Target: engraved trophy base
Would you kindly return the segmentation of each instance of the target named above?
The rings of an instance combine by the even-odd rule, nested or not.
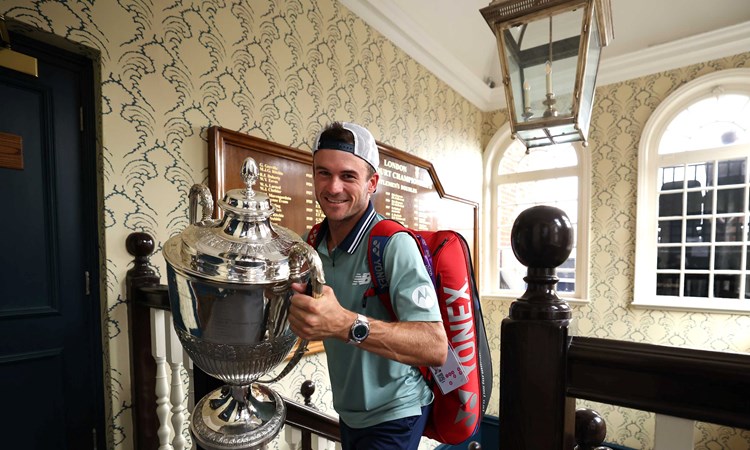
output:
[[[204,450],[239,450],[262,449],[278,434],[284,423],[287,409],[280,395],[268,387],[258,384],[242,386],[225,386],[211,392],[200,400],[193,410],[190,427],[194,437]]]

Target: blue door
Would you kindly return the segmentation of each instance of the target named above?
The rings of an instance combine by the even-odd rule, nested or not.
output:
[[[95,167],[92,61],[17,35],[11,34],[12,49],[38,58],[38,78],[0,67],[0,249],[0,419],[3,432],[0,447],[10,449],[104,449],[105,433],[104,424],[101,315],[99,287],[97,213]]]

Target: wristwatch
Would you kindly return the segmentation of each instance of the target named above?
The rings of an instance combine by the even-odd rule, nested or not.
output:
[[[350,330],[348,343],[351,344],[357,345],[364,341],[368,336],[370,331],[369,320],[363,314],[358,314],[357,317],[351,327]]]

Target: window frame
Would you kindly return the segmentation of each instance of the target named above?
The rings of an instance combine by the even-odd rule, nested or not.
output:
[[[653,309],[671,309],[712,313],[721,312],[750,312],[750,300],[706,297],[708,298],[661,296],[656,295],[657,233],[659,188],[658,183],[658,171],[660,166],[730,159],[734,157],[747,157],[750,152],[750,144],[741,144],[658,155],[661,138],[670,124],[682,111],[695,103],[718,94],[736,93],[750,96],[750,69],[740,68],[719,71],[703,76],[685,84],[665,98],[652,114],[644,128],[638,150],[637,220],[634,282],[632,306]]]
[[[486,147],[483,158],[484,162],[483,189],[482,238],[486,245],[481,245],[480,254],[482,263],[480,280],[481,284],[480,289],[483,298],[515,299],[522,295],[524,291],[506,290],[499,289],[498,238],[497,228],[499,221],[496,213],[498,202],[498,177],[517,177],[517,181],[529,181],[527,173],[499,175],[499,166],[506,151],[517,142],[512,136],[510,126],[507,122],[495,134]],[[578,220],[576,232],[576,249],[575,292],[571,293],[558,292],[559,296],[572,304],[581,303],[588,303],[590,262],[589,257],[590,246],[589,237],[591,212],[590,207],[591,163],[590,151],[579,142],[572,144],[577,154],[578,165],[557,169],[546,169],[535,173],[556,173],[555,177],[574,174],[578,177]]]

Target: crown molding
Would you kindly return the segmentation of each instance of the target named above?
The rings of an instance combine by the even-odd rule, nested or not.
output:
[[[750,48],[750,22],[744,22],[739,24],[660,45],[647,48],[630,54],[609,58],[604,54],[601,61],[597,81],[598,85],[607,85],[679,68],[712,60],[748,52]]]
[[[460,62],[444,47],[431,38],[423,29],[398,7],[398,2],[394,0],[338,0],[345,6],[444,82],[483,112],[506,108],[505,94],[501,84],[492,89]],[[750,49],[750,21],[672,42],[655,46],[626,55],[608,58],[604,49],[597,79],[598,86],[610,84],[746,52]]]

